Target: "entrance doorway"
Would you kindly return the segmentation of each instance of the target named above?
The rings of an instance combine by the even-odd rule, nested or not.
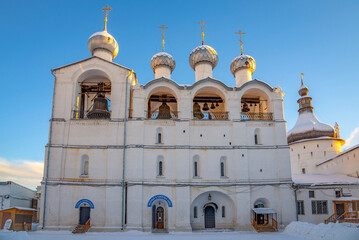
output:
[[[345,211],[344,207],[344,203],[337,203],[336,206],[336,214],[338,217],[342,215]]]
[[[80,207],[80,213],[79,224],[81,225],[85,225],[86,223],[90,218],[90,207]]]
[[[205,223],[205,228],[215,228],[215,211],[213,207],[211,206],[207,206],[205,209],[205,213],[204,217]]]
[[[164,229],[164,222],[165,218],[164,215],[164,211],[163,207],[158,207],[156,210],[156,228],[159,229]]]

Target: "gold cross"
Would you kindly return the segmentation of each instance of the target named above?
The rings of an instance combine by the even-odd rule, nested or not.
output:
[[[165,37],[164,32],[165,34],[165,29],[167,29],[169,28],[164,25],[161,25],[163,26],[158,27],[162,29],[162,42],[163,51],[164,53],[164,48],[165,40],[164,42]]]
[[[243,43],[242,38],[242,34],[247,34],[245,33],[240,30],[237,32],[235,32],[235,34],[239,34],[240,38],[239,42],[240,40],[241,54],[242,56],[243,54],[243,45],[242,47]]]
[[[203,22],[203,20],[198,24],[201,24],[202,38],[202,45],[204,45],[204,28],[205,30],[204,24],[205,24],[207,23]]]
[[[105,20],[104,27],[104,31],[107,31],[107,25],[106,27],[107,21],[107,17],[109,13],[110,10],[111,12],[112,8],[107,5],[101,9],[105,12],[105,18],[104,22]]]

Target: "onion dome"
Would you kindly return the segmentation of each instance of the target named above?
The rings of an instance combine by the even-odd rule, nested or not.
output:
[[[298,101],[299,105],[299,115],[295,125],[288,133],[287,139],[289,143],[305,139],[309,139],[322,137],[326,137],[335,138],[336,134],[334,128],[327,124],[320,122],[317,118],[313,112],[313,107],[311,106],[311,102],[312,98],[307,96],[309,90],[304,84],[302,80],[302,84],[298,92],[301,97]]]
[[[235,58],[234,58],[230,66],[230,70],[234,76],[236,72],[241,69],[248,69],[251,71],[252,75],[256,68],[256,63],[253,57],[252,57],[248,55],[241,55]]]
[[[175,68],[176,64],[174,58],[169,54],[165,52],[159,52],[152,57],[151,62],[151,67],[154,72],[155,72],[155,68],[158,66],[166,66],[170,68],[172,73]]]
[[[113,60],[116,56],[117,56],[119,48],[117,43],[114,37],[105,30],[103,31],[94,33],[88,40],[88,48],[92,55],[96,49],[103,49],[109,51],[112,55]]]
[[[201,45],[192,50],[189,57],[189,63],[192,69],[195,70],[195,66],[199,63],[204,63],[204,62],[208,63],[212,65],[212,69],[214,69],[218,63],[218,55],[216,51],[211,47],[207,45]]]

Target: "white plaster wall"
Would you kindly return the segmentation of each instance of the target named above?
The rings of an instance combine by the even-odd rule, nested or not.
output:
[[[195,81],[199,81],[200,80],[208,77],[212,78],[213,76],[213,69],[211,64],[204,62],[202,63],[200,63],[196,64],[195,69]]]
[[[155,76],[156,80],[158,78],[164,77],[165,78],[171,79],[171,69],[168,67],[164,65],[160,65],[155,68]]]
[[[305,168],[305,172],[309,174],[312,173],[319,173],[319,169],[315,166],[328,158],[334,156],[340,152],[341,152],[341,142],[337,139],[324,138],[324,139],[317,138],[317,139],[305,141],[295,142],[290,144],[290,155],[292,170],[292,174],[302,174],[302,168]]]
[[[251,79],[252,81],[252,74],[250,70],[246,68],[244,69],[239,69],[235,74],[236,83],[236,87],[239,87],[246,82],[250,81]]]

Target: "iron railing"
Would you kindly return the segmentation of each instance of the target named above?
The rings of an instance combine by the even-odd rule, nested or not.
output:
[[[199,112],[193,112],[193,119],[204,120],[228,120],[229,118],[229,112],[219,112],[205,111],[201,112],[203,111]]]
[[[273,120],[273,114],[271,113],[254,113],[250,112],[244,113],[242,111],[241,116],[241,120]]]

